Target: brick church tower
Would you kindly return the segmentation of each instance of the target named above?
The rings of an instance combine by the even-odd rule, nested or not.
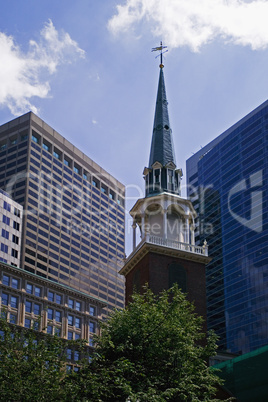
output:
[[[123,267],[120,272],[126,279],[126,304],[135,289],[141,291],[146,282],[155,294],[171,287],[174,283],[178,283],[183,292],[187,292],[187,298],[195,304],[197,314],[202,315],[206,320],[206,301],[205,266],[209,261],[207,245],[196,246],[194,232],[196,213],[191,203],[188,199],[181,197],[180,185],[182,170],[177,168],[176,163],[171,129],[170,127],[162,61],[161,61],[157,95],[149,164],[144,170],[145,188],[145,197],[137,200],[130,212],[133,219],[133,251],[126,259]],[[138,228],[141,241],[136,245],[136,232]]]

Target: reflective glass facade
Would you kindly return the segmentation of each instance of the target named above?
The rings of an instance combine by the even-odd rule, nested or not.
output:
[[[197,241],[201,243],[206,239],[209,247],[209,255],[213,258],[207,267],[207,303],[208,327],[214,329],[220,337],[220,348],[236,353],[245,353],[266,345],[268,341],[268,181],[268,100],[201,150],[187,161],[188,195],[192,200],[199,216],[196,229]]]
[[[21,266],[27,271],[74,288],[106,301],[109,309],[116,307],[120,308],[124,306],[124,278],[118,274],[124,257],[124,186],[40,119],[31,112],[0,127],[0,187],[9,193],[15,200],[23,205],[24,211]]]

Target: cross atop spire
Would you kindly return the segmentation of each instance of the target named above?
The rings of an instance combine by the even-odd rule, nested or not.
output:
[[[160,63],[159,67],[162,68],[164,67],[163,62],[163,53],[169,52],[168,51],[167,47],[168,46],[163,46],[162,41],[160,42],[160,46],[153,48],[152,47],[152,52],[157,51],[161,52],[160,53],[157,57],[161,56],[160,57]],[[163,49],[167,49],[167,50],[163,51]]]

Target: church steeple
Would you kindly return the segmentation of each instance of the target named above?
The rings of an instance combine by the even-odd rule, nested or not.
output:
[[[154,120],[153,131],[149,161],[149,166],[144,169],[145,187],[146,197],[157,194],[168,192],[174,193],[180,195],[180,182],[182,174],[181,169],[177,169],[173,142],[172,131],[170,127],[168,109],[168,104],[166,94],[162,60],[162,51],[163,47],[161,42],[161,47],[152,50],[161,50],[161,61],[157,95]]]
[[[153,132],[149,162],[149,166],[151,169],[155,162],[159,162],[164,166],[171,162],[176,166],[174,149],[172,137],[172,131],[170,127],[168,109],[168,105],[165,86],[163,68],[160,68],[159,80],[158,87],[153,128]]]
[[[188,294],[189,300],[196,301],[196,312],[206,317],[205,265],[208,261],[207,243],[200,247],[195,245],[195,238],[194,234],[196,213],[190,200],[183,198],[180,193],[180,182],[182,174],[181,169],[177,169],[168,112],[168,108],[163,70],[163,47],[161,42],[160,47],[152,49],[160,52],[160,70],[149,164],[144,170],[144,175],[146,186],[146,197],[138,199],[130,211],[133,221],[133,251],[125,260],[120,273],[126,277],[126,301],[129,302],[134,290],[142,292],[143,286],[147,283],[152,291],[156,294],[170,287],[176,282],[180,288]],[[135,244],[139,238],[139,245]],[[139,230],[139,236],[135,229]]]

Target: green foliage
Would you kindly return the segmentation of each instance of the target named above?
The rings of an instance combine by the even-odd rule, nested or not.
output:
[[[215,373],[210,371],[207,365],[208,358],[216,353],[216,339],[212,333],[206,340],[202,328],[202,319],[195,315],[193,305],[189,303],[177,287],[175,287],[156,296],[146,287],[143,295],[135,294],[132,301],[125,310],[115,311],[107,321],[102,324],[102,335],[95,337],[96,349],[91,364],[85,363],[78,373],[67,373],[64,367],[65,359],[66,342],[57,337],[40,336],[37,331],[15,331],[16,326],[11,327],[2,319],[0,323],[5,335],[0,341],[0,401],[53,401],[127,402],[202,401],[214,402],[215,386],[220,382]]]
[[[59,337],[44,335],[33,330],[24,330],[14,325],[10,325],[1,317],[0,322],[0,401],[45,401],[50,400],[56,401],[67,400],[67,390],[62,385],[65,374],[66,351],[67,343]]]
[[[96,338],[96,353],[90,366],[83,369],[79,377],[81,393],[80,397],[90,401],[141,401],[212,401],[215,393],[215,385],[220,382],[215,373],[211,373],[207,365],[208,358],[216,353],[216,337],[211,333],[206,342],[204,339],[205,335],[202,331],[202,319],[194,314],[194,308],[176,286],[172,288],[156,297],[148,288],[143,295],[135,294],[132,301],[125,310],[114,312],[109,320],[102,325],[102,336]]]

